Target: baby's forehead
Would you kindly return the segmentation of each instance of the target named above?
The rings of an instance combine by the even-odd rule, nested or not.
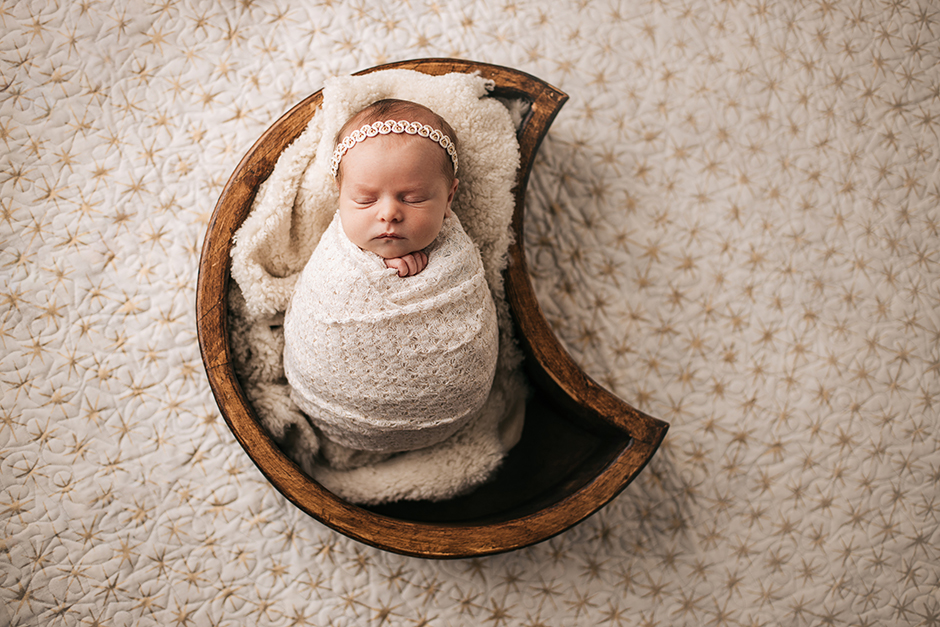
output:
[[[407,153],[416,158],[433,159],[440,155],[446,156],[446,152],[434,142],[418,135],[412,135],[404,133],[390,133],[366,139],[363,143],[372,142],[380,142],[384,151],[400,154]]]
[[[437,173],[442,171],[444,166],[451,167],[449,158],[445,150],[432,141],[416,135],[400,134],[381,135],[367,139],[350,149],[347,157],[343,162],[356,161],[354,155],[358,149],[360,155],[363,148],[370,146],[375,149],[379,150],[383,159],[394,159],[406,163],[424,165],[429,169],[429,173]]]

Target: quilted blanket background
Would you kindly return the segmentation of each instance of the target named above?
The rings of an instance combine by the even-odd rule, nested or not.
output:
[[[609,0],[543,3],[530,0],[395,1],[5,0],[0,9],[0,625],[178,626],[427,625],[557,626],[568,625],[939,625],[940,604],[940,5],[928,0]],[[551,541],[514,553],[466,561],[432,562],[386,554],[346,539],[299,512],[267,484],[228,431],[206,383],[195,335],[194,294],[199,252],[214,202],[242,154],[274,119],[331,77],[398,59],[449,55],[511,66],[545,79],[571,95],[545,143],[531,183],[526,245],[541,303],[565,345],[592,376],[628,401],[672,424],[664,446],[638,480],[601,512]]]

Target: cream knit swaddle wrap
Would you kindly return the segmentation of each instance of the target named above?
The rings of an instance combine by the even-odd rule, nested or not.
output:
[[[401,278],[377,255],[360,249],[345,236],[337,213],[301,275],[285,318],[284,370],[292,389],[292,399],[330,439],[350,448],[389,452],[418,449],[443,441],[469,420],[485,401],[491,387],[498,353],[498,332],[495,309],[478,251],[454,215],[448,216],[437,239],[429,249],[429,265],[417,275]]]

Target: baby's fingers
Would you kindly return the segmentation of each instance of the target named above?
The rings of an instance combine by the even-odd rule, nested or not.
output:
[[[385,258],[385,264],[387,268],[394,269],[398,272],[398,276],[403,276],[402,272],[407,271],[407,267],[401,258]]]
[[[408,264],[409,271],[407,276],[413,276],[421,272],[428,265],[428,256],[422,251],[417,251],[407,255],[403,258]]]
[[[421,272],[427,266],[428,258],[426,254],[422,251],[418,251],[403,256],[399,258],[390,258],[385,260],[386,267],[396,269],[399,277],[406,277],[415,275]]]
[[[418,272],[417,263],[414,254],[408,254],[401,257],[405,270],[403,274],[400,269],[399,274],[400,277],[412,276]]]
[[[397,270],[399,277],[406,277],[415,273],[415,263],[411,255],[407,255],[397,258],[390,258],[385,260],[386,267]]]
[[[417,268],[414,274],[420,273],[428,264],[428,257],[426,253],[422,251],[417,251],[414,255],[417,264]]]

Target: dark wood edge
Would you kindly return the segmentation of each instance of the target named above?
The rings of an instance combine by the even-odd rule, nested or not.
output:
[[[644,468],[662,441],[667,425],[634,409],[590,380],[561,347],[540,311],[526,270],[521,235],[511,248],[506,284],[512,308],[527,307],[538,314],[527,319],[516,318],[523,335],[539,333],[538,341],[523,341],[523,348],[537,362],[536,375],[580,416],[603,424],[603,413],[614,407],[615,427],[625,430],[635,439],[606,470],[577,491],[546,510],[499,524],[428,524],[399,520],[372,513],[345,502],[308,477],[277,447],[259,423],[235,375],[228,342],[226,301],[231,263],[228,244],[249,211],[258,185],[271,174],[278,155],[298,136],[323,99],[319,91],[298,104],[276,122],[255,143],[236,168],[222,192],[211,219],[201,255],[196,304],[197,332],[210,386],[226,420],[240,444],[274,486],[301,510],[348,536],[381,549],[415,557],[438,558],[468,557],[504,552],[542,541],[576,524],[614,498]],[[359,74],[393,68],[412,69],[435,75],[451,72],[475,72],[496,81],[503,95],[522,95],[533,100],[533,111],[520,138],[523,159],[531,159],[567,96],[535,77],[511,68],[456,59],[428,59],[399,62],[365,70]],[[528,168],[521,168],[516,184],[517,214],[513,222],[520,235]],[[298,116],[304,121],[293,134],[285,131]],[[560,383],[564,375],[574,376],[574,386]],[[540,350],[533,345],[548,342],[548,349]],[[264,157],[259,157],[259,147],[265,146]]]

